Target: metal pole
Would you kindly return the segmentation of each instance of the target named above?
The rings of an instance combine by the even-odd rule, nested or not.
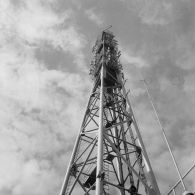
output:
[[[99,115],[99,122],[98,139],[97,157],[97,164],[96,181],[96,195],[102,195],[103,193],[103,178],[102,180],[101,176],[103,172],[103,129],[104,131],[103,122],[103,109],[104,93],[103,95],[104,89],[104,57],[103,55],[103,60],[102,64],[100,77],[101,77],[100,95]]]
[[[96,145],[96,141],[97,142],[96,140],[94,144],[91,149],[91,150],[87,156],[85,161],[79,173],[75,179],[75,180],[72,186],[70,192],[69,190],[69,194],[71,194],[73,190],[75,185],[76,185],[76,183],[78,180],[80,176],[81,175],[84,168],[90,156],[93,151],[93,150]],[[95,139],[92,141],[93,142]]]
[[[170,190],[167,194],[168,195],[170,194],[172,190],[176,188],[181,182],[181,180],[178,180],[177,182]],[[183,175],[182,179],[184,179],[192,170],[195,166],[195,164]]]
[[[176,195],[175,189],[173,189],[173,194]]]
[[[143,78],[144,85],[146,89],[148,97],[150,101],[154,111],[155,115],[157,119],[157,121],[161,129],[166,143],[171,156],[175,167],[177,171],[179,177],[181,181],[184,191],[186,191],[186,187],[183,180],[179,169],[173,153],[170,147],[170,145],[167,138],[165,131],[162,125],[157,112],[153,102],[152,98],[150,94],[145,80]]]
[[[78,138],[77,136],[76,142],[74,146],[72,156],[71,154],[71,159],[69,163],[65,177],[63,183],[60,193],[60,195],[65,195],[65,194],[68,184],[69,181],[71,176],[70,177],[70,172],[72,167],[73,161],[74,163],[74,158],[77,151],[78,146],[79,144],[80,134],[79,132]]]
[[[161,194],[155,177],[152,167],[150,163],[149,158],[146,151],[142,138],[135,116],[132,108],[128,97],[125,99],[127,99],[127,103],[129,108],[129,112],[130,112],[132,116],[134,121],[134,125],[135,129],[139,142],[142,149],[143,154],[146,162],[148,166],[150,177],[151,175],[152,185],[157,195],[160,195]],[[123,93],[126,95],[127,94],[125,89],[123,85],[122,85]],[[122,84],[122,80],[121,76],[120,75],[120,80]]]

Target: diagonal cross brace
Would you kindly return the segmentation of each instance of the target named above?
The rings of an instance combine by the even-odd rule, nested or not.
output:
[[[132,171],[137,177],[141,182],[148,190],[149,192],[150,189],[148,185],[147,186],[147,182],[146,184],[144,180],[143,182],[143,180],[140,176],[135,170],[128,162],[119,151],[113,143],[105,133],[104,135],[105,139],[109,142],[113,149],[117,154],[117,155],[121,157],[121,158]]]

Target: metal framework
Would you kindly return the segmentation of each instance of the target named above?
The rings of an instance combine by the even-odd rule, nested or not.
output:
[[[161,195],[154,175],[134,116],[133,111],[124,86],[122,67],[119,60],[120,56],[120,51],[118,51],[118,45],[113,34],[107,30],[102,32],[93,49],[94,57],[91,64],[90,73],[94,82],[94,86],[90,95],[88,103],[80,131],[75,144],[60,195],[76,195],[80,194],[93,195],[93,194],[100,195],[119,194],[124,195],[129,194],[133,195],[142,194]]]

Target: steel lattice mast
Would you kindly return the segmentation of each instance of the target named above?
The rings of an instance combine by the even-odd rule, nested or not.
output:
[[[130,103],[124,85],[122,67],[119,60],[120,56],[120,51],[118,51],[118,45],[113,34],[107,30],[102,32],[100,37],[97,40],[93,49],[94,57],[91,64],[90,73],[94,81],[94,85],[90,95],[87,107],[79,134],[76,141],[67,171],[61,191],[60,195],[94,194],[98,195],[119,194],[123,195],[130,194],[154,194],[161,195],[147,155]]]

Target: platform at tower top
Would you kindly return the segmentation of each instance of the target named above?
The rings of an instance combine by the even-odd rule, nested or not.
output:
[[[121,54],[121,53],[118,49],[118,44],[113,33],[111,31],[107,30],[105,30],[99,35],[96,41],[92,51],[94,56],[93,60],[91,62],[90,71],[90,75],[91,75],[93,80],[97,80],[99,76],[101,67],[103,64],[105,67],[107,75],[106,73],[105,77],[108,79],[109,76],[110,78],[109,80],[113,80],[112,79],[117,80],[117,74],[120,74],[122,69],[122,66],[119,59]],[[116,82],[112,81],[112,85],[113,84]]]

